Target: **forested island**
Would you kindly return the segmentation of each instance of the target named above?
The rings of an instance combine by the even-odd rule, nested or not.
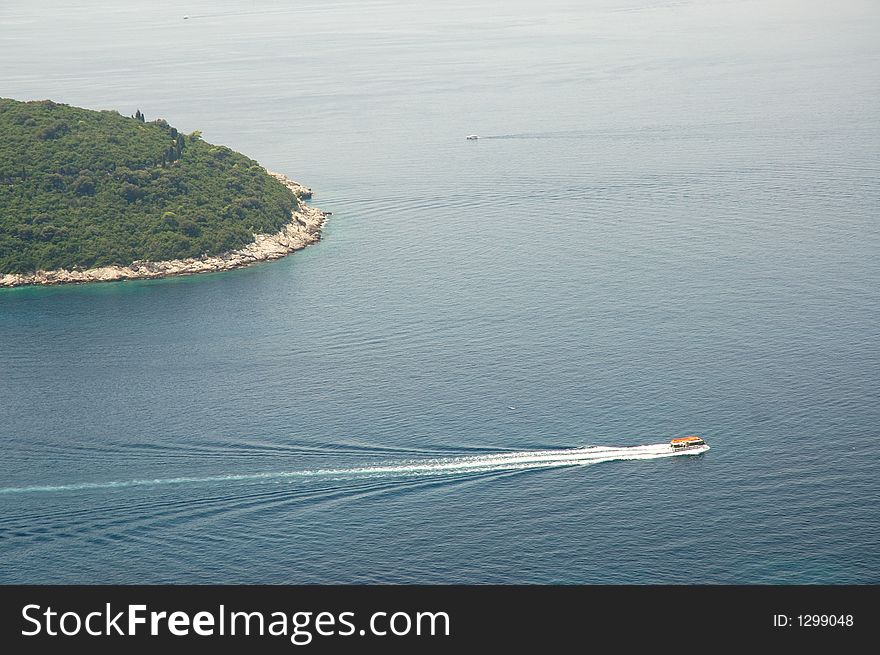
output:
[[[319,239],[325,213],[304,204],[311,191],[278,174],[270,173],[255,161],[228,148],[204,142],[198,132],[183,134],[162,119],[147,121],[139,109],[130,118],[113,111],[91,111],[45,100],[30,102],[0,99],[0,286],[140,278],[228,269],[267,259],[275,259]]]

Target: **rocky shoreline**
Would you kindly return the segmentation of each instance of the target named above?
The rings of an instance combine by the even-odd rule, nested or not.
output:
[[[213,256],[153,262],[137,261],[125,266],[115,265],[82,270],[66,270],[38,271],[33,274],[10,274],[0,275],[0,288],[30,285],[51,285],[145,279],[223,271],[249,266],[259,262],[279,259],[320,240],[323,226],[330,213],[306,205],[303,200],[311,198],[311,189],[291,180],[282,174],[268,172],[294,192],[300,201],[298,208],[292,213],[290,222],[276,234],[255,234],[253,242],[242,248]]]

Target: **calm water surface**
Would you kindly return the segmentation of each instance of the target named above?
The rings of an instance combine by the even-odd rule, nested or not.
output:
[[[233,273],[159,281],[0,291],[0,582],[247,582],[880,583],[880,392],[880,86],[880,6],[873,2],[656,2],[621,0],[479,3],[309,2],[60,3],[37,0],[0,6],[0,95],[144,113],[228,145],[315,188],[315,205],[334,212],[323,242],[283,261]],[[713,448],[705,456],[523,469],[504,465],[510,452],[659,443],[691,432],[704,435]],[[500,463],[458,471],[448,463],[483,454]]]

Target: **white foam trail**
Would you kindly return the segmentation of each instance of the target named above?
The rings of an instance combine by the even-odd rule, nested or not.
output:
[[[141,479],[123,481],[89,482],[70,484],[0,488],[0,494],[55,492],[147,486],[246,481],[281,480],[295,478],[326,477],[332,478],[442,475],[467,472],[486,472],[584,465],[616,460],[635,460],[699,454],[710,450],[708,445],[680,451],[673,451],[669,444],[661,444],[625,447],[610,447],[594,446],[570,449],[516,452],[410,461],[397,464],[331,469],[319,469],[277,472],[230,474],[212,476]]]

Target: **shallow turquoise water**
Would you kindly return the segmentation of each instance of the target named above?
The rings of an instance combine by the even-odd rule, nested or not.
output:
[[[374,582],[753,583],[880,582],[880,485],[877,480],[880,358],[880,241],[878,9],[873,3],[630,3],[608,2],[444,6],[386,3],[152,3],[149,11],[88,1],[60,8],[44,1],[0,9],[1,94],[145,114],[237,149],[315,189],[314,205],[334,212],[321,243],[280,262],[225,274],[159,281],[0,291],[0,582]],[[701,456],[548,468],[289,476],[278,473],[386,466],[580,446],[654,444],[691,432],[705,435],[713,450]],[[134,480],[179,482],[112,486]]]

